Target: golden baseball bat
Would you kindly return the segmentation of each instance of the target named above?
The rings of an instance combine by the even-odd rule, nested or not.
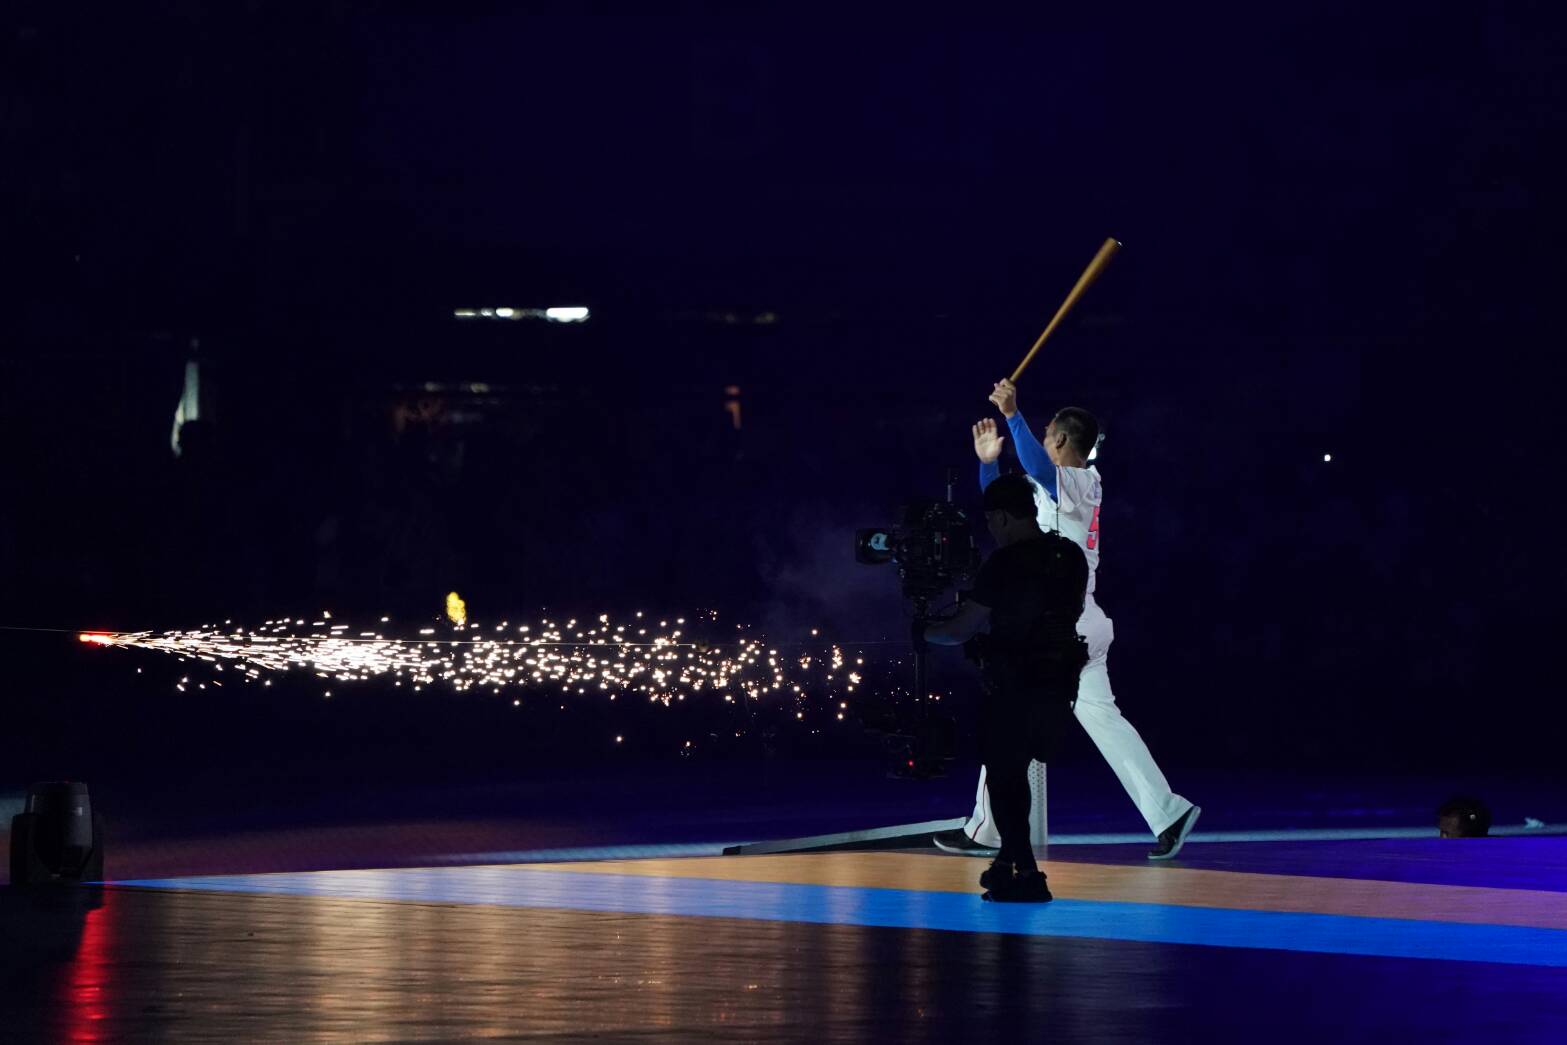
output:
[[[1012,374],[1009,380],[1015,384],[1039,350],[1064,317],[1090,285],[1099,277],[1120,248],[1122,243],[1113,238],[1107,238],[1080,277],[1053,318]]]

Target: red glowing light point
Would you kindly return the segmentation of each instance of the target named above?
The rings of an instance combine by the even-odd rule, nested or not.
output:
[[[78,637],[80,642],[104,645],[109,645],[113,644],[113,636],[108,633],[83,632]]]

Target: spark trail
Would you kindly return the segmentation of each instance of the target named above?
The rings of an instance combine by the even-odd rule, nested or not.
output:
[[[174,684],[182,692],[233,683],[269,685],[277,674],[308,670],[329,684],[386,680],[418,690],[443,684],[458,692],[486,688],[498,694],[517,690],[516,704],[531,693],[641,697],[667,706],[703,693],[727,704],[776,696],[800,702],[825,700],[840,722],[849,697],[862,685],[866,658],[863,648],[849,653],[833,643],[792,644],[787,654],[735,625],[736,636],[720,642],[689,638],[686,618],[653,620],[640,613],[622,624],[603,613],[593,621],[544,619],[535,624],[486,626],[473,621],[419,629],[418,638],[389,635],[387,629],[358,631],[325,615],[321,620],[277,620],[249,630],[226,626],[163,632],[83,632],[82,643],[168,653],[199,667]],[[706,628],[716,627],[717,613],[707,613],[697,623]]]

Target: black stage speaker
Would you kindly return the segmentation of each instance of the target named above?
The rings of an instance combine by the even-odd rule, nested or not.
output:
[[[93,813],[86,784],[77,782],[49,782],[36,784],[29,788],[24,812],[12,818],[10,842],[10,880],[13,885],[99,881],[103,875],[103,827],[101,818]]]

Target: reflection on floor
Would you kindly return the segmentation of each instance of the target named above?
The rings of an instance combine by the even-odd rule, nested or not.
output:
[[[955,1040],[1018,1035],[1056,1040],[1342,1040],[1375,1034],[1393,1040],[1558,1040],[1567,1002],[1567,837],[1505,840],[1271,843],[1191,846],[1192,859],[1156,866],[1139,859],[1144,847],[1065,847],[1046,864],[1057,900],[1049,905],[983,904],[974,881],[984,862],[920,851],[337,871],[143,880],[55,896],[49,905],[16,893],[0,895],[0,911],[11,924],[7,982],[33,988],[8,994],[6,1023],[47,1037],[397,1040],[475,1035],[746,1040]]]

